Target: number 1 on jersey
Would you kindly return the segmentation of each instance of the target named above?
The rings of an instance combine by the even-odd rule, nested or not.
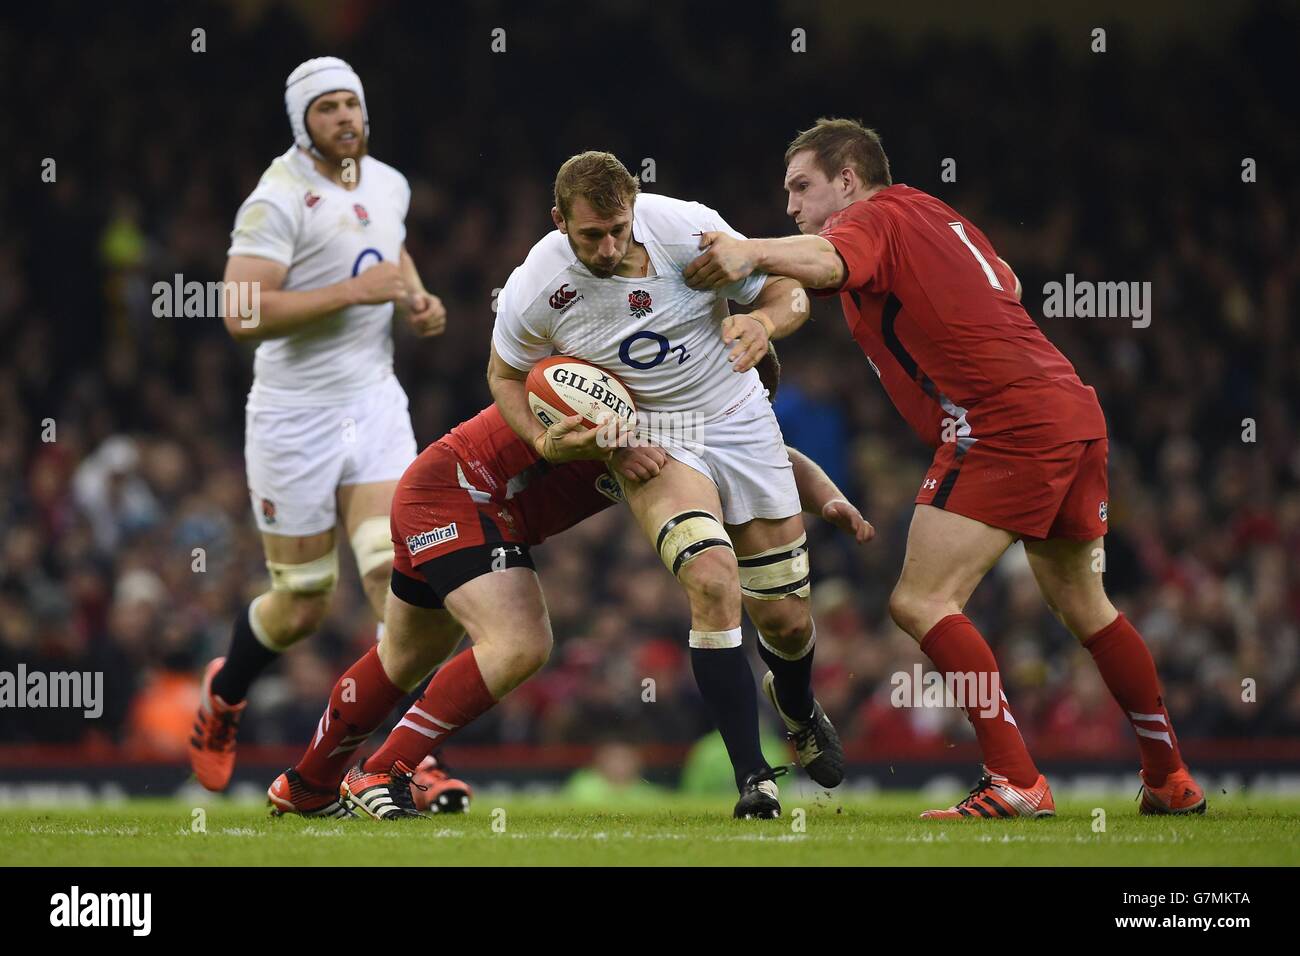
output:
[[[994,271],[981,253],[970,240],[964,229],[964,226],[959,220],[947,223],[971,252],[983,270],[992,287],[997,290],[1004,291]]]

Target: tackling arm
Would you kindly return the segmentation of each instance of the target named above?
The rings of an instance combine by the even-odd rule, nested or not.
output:
[[[821,468],[811,459],[787,444],[787,451],[794,468],[794,475],[804,512],[815,514],[854,537],[858,543],[864,543],[874,538],[874,528]]]
[[[724,232],[703,232],[700,242],[702,253],[684,269],[683,276],[691,288],[715,290],[738,282],[757,272],[790,279],[802,288],[839,289],[847,279],[846,265],[834,245],[821,236],[810,235],[773,239],[739,239]],[[791,307],[782,320],[772,319],[772,336],[779,337],[793,331],[806,319],[808,313]],[[794,306],[793,298],[788,305]]]
[[[803,235],[774,239],[748,239],[743,241],[748,255],[753,261],[755,270],[781,276],[788,276],[805,288],[822,289],[836,289],[843,285],[847,275],[844,263],[831,241],[817,235]]]

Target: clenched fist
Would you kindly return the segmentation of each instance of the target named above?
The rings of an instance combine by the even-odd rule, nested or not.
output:
[[[409,290],[397,264],[389,262],[380,262],[351,279],[353,298],[356,304],[380,304],[388,302],[403,302],[408,296]]]

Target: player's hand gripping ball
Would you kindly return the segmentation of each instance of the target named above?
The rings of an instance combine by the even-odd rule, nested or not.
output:
[[[553,356],[536,364],[526,378],[526,389],[530,408],[539,421],[548,431],[538,451],[552,462],[580,459],[608,459],[618,447],[626,446],[630,441],[636,421],[635,404],[629,389],[617,376],[587,361],[566,356]]]

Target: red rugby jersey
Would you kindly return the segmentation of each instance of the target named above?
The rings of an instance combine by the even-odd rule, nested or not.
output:
[[[523,519],[528,544],[537,544],[613,504],[618,493],[617,485],[602,461],[577,461],[554,465],[542,459],[516,434],[494,404],[455,427],[437,441],[453,450],[462,463],[468,490],[488,495],[495,502],[515,507]]]
[[[1082,383],[1071,364],[1047,339],[1014,295],[1015,279],[981,231],[939,199],[906,185],[893,185],[830,216],[821,233],[837,249],[846,267],[846,281],[838,291],[850,331],[875,368],[895,405],[921,437],[935,447],[941,434],[935,418],[952,417],[958,444],[980,440],[1021,449],[1106,437],[1105,421],[1094,390]]]

